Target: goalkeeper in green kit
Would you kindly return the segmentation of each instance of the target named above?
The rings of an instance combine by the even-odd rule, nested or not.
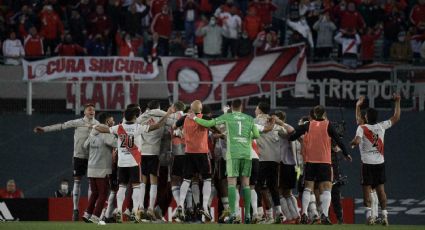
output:
[[[235,206],[236,202],[236,191],[237,177],[241,177],[241,182],[244,200],[245,223],[250,223],[250,217],[251,190],[249,184],[249,179],[251,172],[252,163],[251,161],[252,141],[259,137],[259,131],[254,123],[254,119],[250,116],[241,112],[242,110],[242,103],[238,98],[231,103],[232,113],[226,113],[212,120],[206,120],[196,117],[193,113],[188,116],[196,121],[195,122],[205,127],[212,127],[219,124],[225,124],[227,132],[227,143],[226,166],[228,186],[228,193],[231,215],[228,222],[230,223],[237,222]]]

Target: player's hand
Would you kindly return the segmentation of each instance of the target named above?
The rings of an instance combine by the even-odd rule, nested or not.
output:
[[[350,154],[349,154],[345,156],[345,160],[350,161],[348,162],[352,162],[352,158]]]
[[[175,112],[175,108],[174,105],[172,105],[168,108],[167,113],[169,115]]]
[[[359,107],[363,105],[365,98],[364,96],[360,96],[356,104],[356,107]]]
[[[400,102],[401,98],[400,94],[396,93],[392,95],[394,96],[393,97],[395,101],[396,102]]]
[[[36,127],[35,127],[33,131],[36,133],[44,133],[44,129],[42,127],[38,126]]]
[[[188,113],[187,116],[189,119],[193,119],[197,116],[195,114],[191,112],[192,113]]]

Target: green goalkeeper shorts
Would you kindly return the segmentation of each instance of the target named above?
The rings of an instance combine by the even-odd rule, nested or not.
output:
[[[242,176],[249,177],[251,176],[252,160],[250,159],[227,159],[226,161],[226,165],[227,177],[238,177]]]

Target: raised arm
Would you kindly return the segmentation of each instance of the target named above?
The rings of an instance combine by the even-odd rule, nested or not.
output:
[[[355,111],[356,115],[356,119],[357,125],[365,124],[364,123],[364,122],[361,112],[361,107],[363,104],[365,98],[364,96],[360,96],[356,104],[356,108]]]
[[[395,104],[394,115],[390,118],[391,122],[391,125],[393,125],[399,121],[400,119],[400,112],[401,114],[400,106],[400,102],[401,98],[399,94],[395,94],[394,96]]]
[[[169,107],[166,114],[160,119],[158,123],[154,124],[149,126],[149,130],[147,131],[152,131],[160,128],[164,125],[170,115],[175,112],[175,110],[174,105],[173,105]]]
[[[59,131],[70,128],[74,128],[86,126],[89,127],[89,126],[84,124],[84,122],[82,122],[82,119],[77,119],[75,120],[71,120],[64,123],[56,124],[48,126],[44,126],[44,127],[39,126],[35,127],[33,131],[36,133],[42,133],[46,132]]]

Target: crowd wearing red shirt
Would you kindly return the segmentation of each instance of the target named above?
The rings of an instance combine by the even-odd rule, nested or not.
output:
[[[392,44],[398,41],[399,35],[405,33],[408,41],[415,39],[411,47],[415,58],[420,56],[425,30],[425,0],[409,1],[405,0],[395,1],[361,0],[288,0],[286,17],[273,19],[274,12],[281,10],[272,0],[133,0],[132,2],[120,0],[72,0],[66,1],[50,0],[38,1],[32,5],[32,1],[20,0],[2,0],[0,6],[0,40],[5,40],[10,31],[15,31],[23,43],[26,58],[38,58],[51,55],[92,55],[151,56],[154,49],[156,55],[162,56],[173,55],[168,46],[173,42],[175,31],[184,30],[187,36],[180,47],[202,47],[203,37],[195,37],[195,31],[208,24],[209,18],[214,15],[217,19],[217,24],[225,29],[225,20],[229,20],[229,15],[236,15],[240,17],[241,25],[237,25],[238,34],[236,40],[247,38],[251,44],[250,49],[254,50],[256,44],[261,44],[256,48],[269,47],[261,40],[265,33],[275,37],[273,46],[284,45],[286,31],[291,29],[285,26],[285,20],[305,20],[310,29],[315,44],[318,32],[312,27],[326,13],[337,28],[334,35],[341,31],[355,31],[361,38],[362,43],[358,49],[360,59],[368,62],[373,61],[375,54],[375,40],[384,39],[382,57],[388,58]],[[293,30],[296,42],[304,41],[303,35]],[[154,34],[158,37],[158,41],[153,41]],[[333,38],[331,42],[337,46]]]

